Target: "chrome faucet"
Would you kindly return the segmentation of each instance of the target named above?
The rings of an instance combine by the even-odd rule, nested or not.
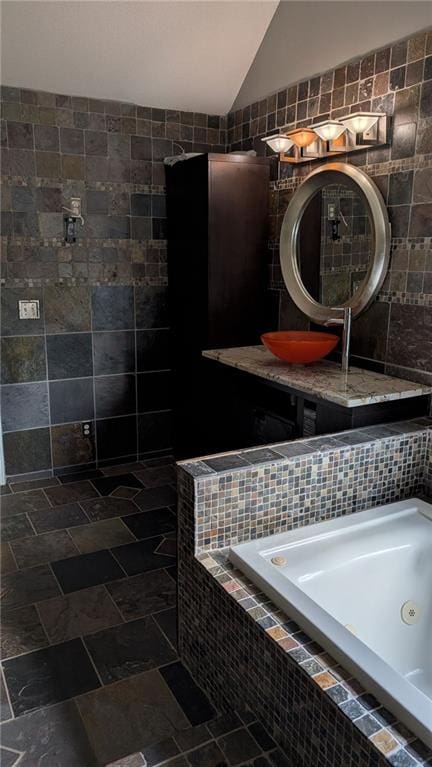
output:
[[[343,318],[338,318],[332,319],[326,322],[324,326],[329,327],[333,325],[343,325],[342,346],[342,354],[341,369],[344,374],[348,373],[349,367],[349,362],[350,340],[351,335],[352,313],[351,307],[344,307],[339,310],[343,312]]]

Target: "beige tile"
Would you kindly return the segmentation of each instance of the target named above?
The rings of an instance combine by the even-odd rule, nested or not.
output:
[[[399,747],[399,743],[392,737],[391,733],[384,729],[381,729],[370,738],[374,744],[378,749],[382,753],[387,754],[394,750],[395,748]]]
[[[72,528],[68,532],[81,553],[88,553],[136,541],[136,539],[120,519],[114,518]]]

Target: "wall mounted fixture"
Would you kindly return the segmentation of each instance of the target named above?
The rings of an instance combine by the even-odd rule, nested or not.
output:
[[[389,118],[384,113],[356,112],[337,119],[330,119],[307,127],[288,130],[261,139],[275,152],[279,154],[280,162],[295,164],[337,155],[362,150],[369,147],[383,146],[389,143]]]

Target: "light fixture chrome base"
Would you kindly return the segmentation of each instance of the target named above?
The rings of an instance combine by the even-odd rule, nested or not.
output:
[[[370,148],[374,148],[387,145],[389,141],[390,118],[386,115],[382,113],[373,127],[362,134],[355,134],[347,130],[337,139],[333,141],[324,141],[317,135],[316,140],[311,144],[304,148],[300,148],[294,145],[287,153],[279,153],[279,161],[282,163],[299,164],[308,162],[360,151]],[[345,118],[340,118],[341,122]],[[313,129],[313,123],[310,127]]]

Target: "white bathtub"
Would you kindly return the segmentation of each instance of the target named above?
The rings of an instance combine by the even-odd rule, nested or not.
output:
[[[234,546],[230,553],[230,560],[246,574],[281,608],[355,676],[386,706],[420,738],[432,748],[432,506],[424,501],[414,499],[376,508]],[[410,599],[416,604],[406,606],[404,617],[418,622],[407,624],[402,618],[402,606]],[[272,563],[273,557],[284,557],[287,563],[280,565]]]

